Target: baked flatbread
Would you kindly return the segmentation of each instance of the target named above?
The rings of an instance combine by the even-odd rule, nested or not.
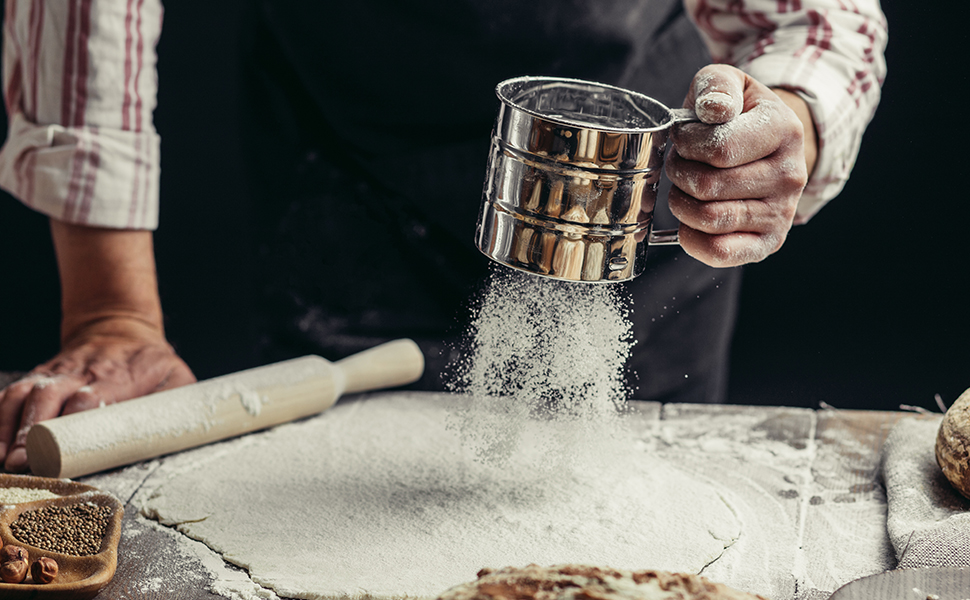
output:
[[[453,587],[441,594],[437,600],[767,600],[761,596],[739,591],[696,575],[652,570],[629,571],[592,566],[567,564],[544,567],[532,564],[522,568],[507,567],[498,570],[484,569],[479,572],[477,580]]]

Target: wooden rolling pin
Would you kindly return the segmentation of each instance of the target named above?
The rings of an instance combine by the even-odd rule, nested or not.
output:
[[[309,416],[330,408],[342,394],[404,385],[420,378],[424,368],[424,357],[414,341],[403,339],[386,343],[333,363],[317,356],[306,356],[207,380],[186,386],[99,408],[60,417],[36,424],[29,431],[26,443],[29,465],[34,474],[48,477],[73,478],[191,448]]]

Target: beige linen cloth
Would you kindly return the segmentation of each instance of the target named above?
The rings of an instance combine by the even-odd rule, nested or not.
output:
[[[898,568],[945,567],[970,567],[970,501],[956,491],[943,474],[935,459],[935,443],[942,416],[915,416],[901,419],[894,427],[885,443],[882,468],[887,494],[888,507],[887,528],[898,562]]]

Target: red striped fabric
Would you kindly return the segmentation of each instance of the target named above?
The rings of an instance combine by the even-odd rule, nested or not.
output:
[[[88,72],[89,64],[89,40],[91,29],[91,14],[92,0],[79,0],[78,14],[79,24],[76,47],[77,66],[77,73],[74,79],[76,88],[74,94],[73,121],[65,122],[76,127],[82,127],[85,123],[85,111],[87,100]]]
[[[136,68],[134,80],[135,104],[135,131],[138,132],[142,131],[142,100],[139,89],[139,83],[141,76],[142,67],[144,63],[144,39],[142,33],[142,7],[144,0],[138,0],[136,12],[137,13],[136,22],[137,39],[136,46]]]
[[[68,125],[73,123],[73,112],[74,105],[73,101],[74,83],[76,72],[77,9],[77,0],[66,0],[68,7],[68,17],[65,37],[62,81],[61,116],[60,124]]]
[[[5,107],[8,115],[14,114],[19,106],[23,80],[22,64],[18,61],[12,64],[11,72],[6,78],[4,89]],[[5,6],[4,46],[11,45],[12,49],[9,53],[13,53],[19,56],[21,52],[18,37],[15,30],[18,16],[17,11],[17,3],[12,1],[6,1]],[[5,55],[9,52],[5,48]]]
[[[131,98],[132,92],[131,87],[132,69],[132,54],[133,34],[132,30],[133,12],[133,0],[127,0],[126,7],[126,13],[124,22],[125,28],[125,37],[124,50],[125,54],[123,71],[124,75],[124,96],[121,109],[122,111],[122,130],[131,130],[130,108],[132,102]]]
[[[39,68],[40,51],[43,37],[44,8],[45,4],[42,0],[32,0],[30,11],[31,34],[30,55],[28,63],[28,68],[31,74],[30,79],[30,99],[24,108],[27,116],[35,121],[38,102]]]
[[[83,223],[89,222],[91,208],[95,187],[95,182],[99,171],[101,158],[100,153],[100,145],[97,135],[97,127],[91,127],[92,136],[90,150],[87,155],[87,167],[81,192],[80,206],[78,210],[77,221]]]
[[[68,26],[68,44],[65,48],[65,64],[70,65],[64,72],[73,71],[69,86],[64,91],[62,111],[67,111],[63,124],[78,128],[85,127],[85,112],[87,100],[89,51],[88,46],[91,29],[91,0],[69,0],[71,4]],[[93,128],[90,132],[85,130],[78,131],[80,144],[72,162],[67,195],[62,218],[70,222],[88,223],[86,217],[90,211],[90,197],[94,192],[95,165],[99,165],[98,143],[87,134],[97,131]]]

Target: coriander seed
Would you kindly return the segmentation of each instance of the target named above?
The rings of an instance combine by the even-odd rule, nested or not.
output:
[[[90,556],[99,552],[112,511],[109,507],[88,503],[81,503],[65,506],[56,506],[50,505],[40,509],[24,512],[10,525],[11,533],[20,541],[51,552],[57,552],[74,556]]]

